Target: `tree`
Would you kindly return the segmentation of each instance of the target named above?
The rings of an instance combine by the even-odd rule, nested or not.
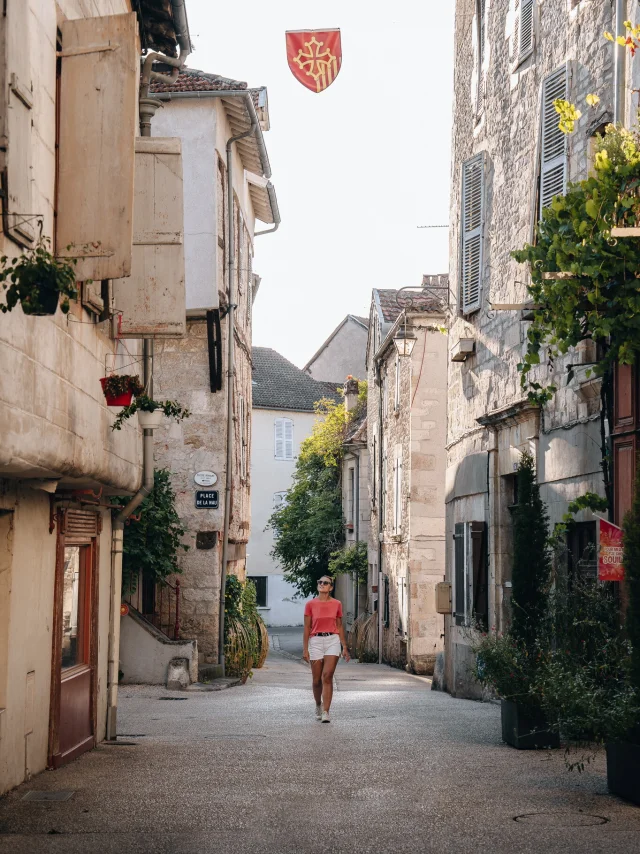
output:
[[[514,509],[513,528],[512,615],[511,635],[528,646],[533,644],[546,611],[547,595],[551,569],[551,558],[549,548],[549,526],[546,508],[541,499],[536,477],[533,456],[524,452],[517,470],[517,483],[518,501]]]
[[[316,403],[315,408],[318,418],[309,437],[302,442],[293,478],[293,484],[287,495],[286,503],[272,514],[268,525],[274,530],[275,542],[272,555],[283,567],[285,579],[296,587],[300,595],[307,596],[315,592],[318,578],[329,571],[329,564],[332,554],[342,546],[344,541],[344,528],[341,487],[341,466],[343,455],[343,443],[348,426],[360,413],[366,399],[366,383],[360,383],[359,405],[347,415],[344,404],[326,398]]]
[[[169,469],[161,469],[154,472],[154,489],[141,503],[139,515],[130,519],[124,530],[123,553],[123,590],[133,592],[136,588],[139,571],[146,578],[161,582],[171,575],[182,572],[177,562],[180,551],[187,551],[188,547],[181,542],[186,531],[175,508],[175,494],[171,486]],[[127,504],[130,498],[117,498],[117,502],[122,506]]]

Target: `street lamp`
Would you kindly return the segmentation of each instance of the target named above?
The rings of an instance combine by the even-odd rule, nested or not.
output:
[[[417,339],[416,335],[411,330],[407,330],[406,321],[406,315],[405,313],[404,326],[398,330],[393,340],[398,354],[400,356],[411,356],[413,350]]]

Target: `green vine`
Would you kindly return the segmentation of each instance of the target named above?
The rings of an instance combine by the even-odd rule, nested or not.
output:
[[[173,418],[178,422],[190,416],[191,412],[175,401],[156,401],[145,395],[140,395],[129,405],[121,410],[115,420],[111,428],[113,430],[120,430],[124,422],[130,418],[138,411],[151,412],[161,409],[166,417]]]
[[[366,583],[368,578],[368,555],[367,544],[361,540],[352,545],[346,546],[342,549],[332,552],[330,558],[328,565],[328,571],[330,575],[335,576],[342,574],[351,574],[356,573],[359,582]]]
[[[612,237],[611,227],[640,223],[640,137],[637,133],[609,125],[603,138],[598,141],[595,162],[595,174],[586,180],[570,186],[565,196],[556,196],[538,224],[534,243],[512,253],[515,260],[530,265],[531,281],[528,290],[535,307],[528,337],[527,351],[518,368],[521,373],[521,383],[531,401],[542,405],[550,400],[558,389],[553,383],[546,386],[530,377],[531,370],[541,362],[541,352],[545,347],[550,362],[566,353],[580,342],[590,339],[599,345],[599,357],[592,369],[600,377],[616,362],[632,365],[640,351],[640,240],[635,237]]]

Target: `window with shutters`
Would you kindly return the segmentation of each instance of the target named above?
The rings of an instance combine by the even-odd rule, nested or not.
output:
[[[382,452],[381,471],[380,476],[381,480],[380,487],[380,511],[383,528],[386,528],[386,510],[387,504],[386,500],[387,496],[387,471],[388,467],[387,462],[387,437],[385,436],[382,441]]]
[[[4,4],[4,12],[0,16],[0,86],[0,153],[3,232],[16,243],[24,247],[32,246],[35,235],[35,223],[32,196],[32,124],[34,99],[29,47],[30,43],[29,31],[31,14],[29,3],[12,1]],[[54,139],[49,139],[46,143],[53,145]]]
[[[355,516],[355,471],[354,467],[349,467],[347,479],[347,506],[346,519],[347,525],[353,527]]]
[[[287,491],[281,491],[273,493],[273,506],[274,510],[278,510],[282,508],[287,505]]]
[[[481,305],[483,268],[483,247],[484,237],[486,162],[484,152],[462,163],[461,217],[460,284],[460,306],[462,313],[467,314],[479,309]]]
[[[456,523],[454,531],[454,591],[453,614],[456,624],[460,626],[469,626],[474,622],[486,628],[488,624],[488,571],[486,525],[484,521]]]
[[[402,446],[396,446],[394,462],[393,483],[393,530],[395,535],[401,534],[402,520],[402,477],[403,473]]]
[[[372,468],[372,485],[373,489],[372,504],[375,507],[378,501],[379,477],[379,458],[378,451],[379,447],[378,432],[378,426],[377,423],[373,425],[371,446]]]
[[[408,596],[407,581],[405,577],[401,577],[396,579],[398,610],[398,632],[401,636],[406,637],[408,633]]]
[[[484,99],[486,80],[486,53],[487,43],[486,39],[487,25],[487,5],[486,0],[476,0],[475,17],[474,70],[475,84],[474,89],[476,113],[480,114],[484,106]]]
[[[277,460],[293,460],[293,421],[288,418],[276,418],[274,428],[275,440],[274,455]]]
[[[515,68],[527,59],[533,53],[534,45],[534,28],[535,0],[514,0],[514,24],[513,29],[512,52],[513,67]]]
[[[567,173],[567,136],[559,128],[559,118],[553,104],[556,99],[568,99],[569,68],[567,64],[546,77],[542,84],[540,165],[539,178],[539,216],[541,217],[543,208],[549,207],[554,196],[566,193]]]

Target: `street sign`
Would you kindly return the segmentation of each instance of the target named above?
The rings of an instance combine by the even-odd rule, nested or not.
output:
[[[219,505],[219,492],[216,490],[208,490],[206,491],[196,491],[195,496],[195,507],[201,509],[218,509]]]
[[[195,483],[199,486],[206,487],[210,487],[216,484],[218,477],[214,472],[210,471],[201,471],[194,474],[194,479]]]

